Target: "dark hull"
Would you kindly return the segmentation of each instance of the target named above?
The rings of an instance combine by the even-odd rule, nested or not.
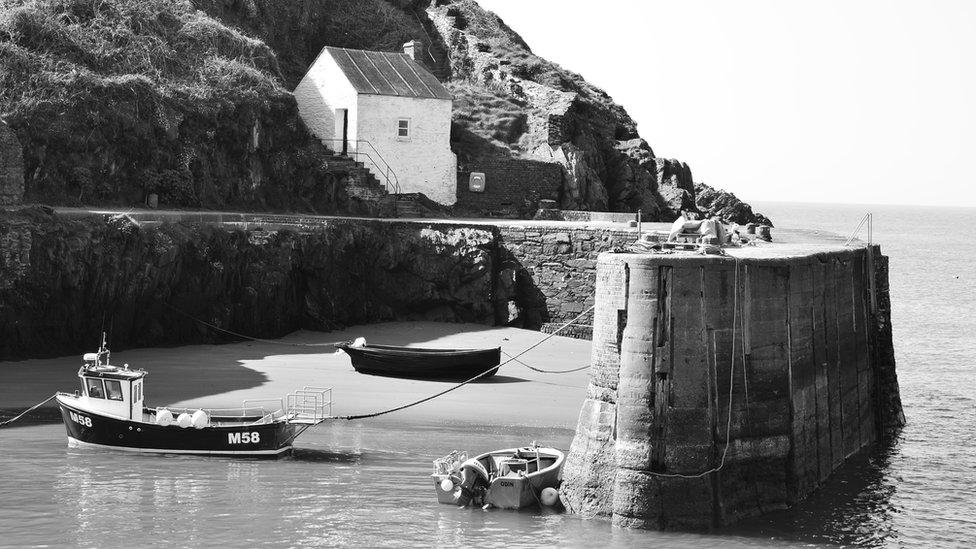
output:
[[[470,350],[427,349],[374,345],[368,345],[364,347],[353,347],[342,345],[338,347],[350,355],[353,368],[359,372],[374,375],[411,378],[458,379],[468,379],[499,365],[501,348]],[[497,374],[497,367],[483,377],[487,378]]]
[[[285,422],[278,422],[259,425],[206,427],[201,429],[183,428],[173,425],[165,427],[153,424],[113,418],[70,406],[58,399],[70,446],[82,446],[91,445],[124,451],[208,455],[273,457],[288,452],[296,435],[296,426]]]

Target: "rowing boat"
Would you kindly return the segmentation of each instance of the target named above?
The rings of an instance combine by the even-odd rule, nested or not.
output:
[[[487,371],[485,378],[495,375],[500,364],[501,347],[482,349],[443,349],[367,344],[342,343],[335,346],[350,356],[353,368],[360,373],[385,376],[414,378],[467,379]]]

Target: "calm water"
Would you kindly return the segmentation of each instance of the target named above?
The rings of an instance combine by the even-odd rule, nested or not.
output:
[[[406,426],[393,420],[334,425],[304,434],[294,457],[276,461],[126,455],[66,448],[62,425],[42,425],[0,430],[0,546],[336,546],[553,546],[784,547],[829,544],[885,546],[968,546],[976,543],[976,342],[976,243],[964,235],[976,217],[976,209],[761,204],[759,208],[782,227],[809,227],[848,234],[865,210],[875,212],[875,238],[890,257],[896,353],[908,426],[895,444],[853,461],[813,498],[792,510],[713,534],[673,534],[619,530],[599,521],[585,521],[559,514],[467,510],[436,504],[429,476],[430,460],[458,447],[473,452],[538,440],[567,448],[571,431],[453,425]]]

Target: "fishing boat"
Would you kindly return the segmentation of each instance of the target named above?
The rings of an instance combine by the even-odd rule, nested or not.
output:
[[[340,343],[335,346],[350,356],[353,367],[357,372],[374,375],[411,378],[466,379],[488,371],[483,378],[487,378],[496,374],[500,361],[501,347],[482,349],[440,349],[368,344],[361,338],[354,342]]]
[[[563,452],[555,448],[541,447],[534,443],[529,446],[488,452],[469,459],[466,453],[456,451],[444,457],[434,461],[434,471],[432,475],[439,503],[462,505],[481,505],[486,508],[520,509],[537,505],[549,507],[558,504],[558,490],[561,480],[561,472],[565,457]]]
[[[273,457],[289,453],[294,440],[307,429],[331,418],[331,388],[306,387],[289,395],[284,399],[245,400],[240,409],[193,409],[166,407],[149,408],[144,405],[145,370],[110,365],[110,351],[105,347],[104,335],[102,344],[97,353],[88,353],[83,356],[84,363],[78,372],[82,390],[71,393],[59,392],[56,397],[67,433],[69,447],[93,447],[134,452],[231,456]]]

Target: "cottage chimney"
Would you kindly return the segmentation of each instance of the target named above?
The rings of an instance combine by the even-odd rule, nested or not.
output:
[[[425,65],[424,52],[424,43],[418,40],[413,40],[403,44],[403,52],[414,60],[422,65]]]

